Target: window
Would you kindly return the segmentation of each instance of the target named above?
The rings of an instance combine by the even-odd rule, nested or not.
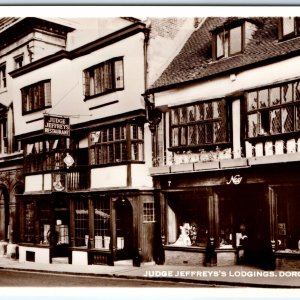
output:
[[[225,29],[222,31],[215,34],[215,55],[216,59],[223,58],[221,57],[226,57],[240,53],[243,51],[243,26],[239,26],[231,29]]]
[[[81,247],[82,246],[88,246],[88,242],[89,236],[88,237],[89,223],[88,206],[87,201],[84,200],[86,199],[80,199],[82,200],[77,200],[75,204],[75,246]]]
[[[300,131],[300,81],[286,83],[278,86],[251,91],[247,93],[247,98],[248,138],[249,138],[267,135],[273,135],[298,131]]]
[[[155,207],[154,202],[146,202],[144,203],[143,204],[143,221],[146,222],[155,222]]]
[[[15,65],[15,69],[18,69],[22,67],[24,62],[24,55],[22,55],[24,54],[20,55],[14,58]]]
[[[97,165],[122,162],[130,160],[133,161],[144,161],[144,149],[143,138],[144,140],[143,126],[135,124],[129,125],[122,125],[105,128],[103,128],[98,131],[94,131],[90,133],[90,165]],[[130,130],[129,134],[126,133]],[[128,148],[129,143],[131,146]]]
[[[85,97],[89,97],[105,93],[116,91],[124,88],[123,58],[116,58],[92,67],[88,69],[83,72],[84,80],[84,93]]]
[[[0,154],[3,154],[8,153],[8,144],[7,127],[7,119],[6,115],[1,118],[0,116]]]
[[[25,204],[25,223],[24,230],[25,228],[24,237],[24,242],[33,243],[35,242],[35,203],[33,202],[29,202]]]
[[[95,243],[95,248],[102,249],[109,249],[110,235],[110,199],[108,198],[100,197],[94,201],[94,221]]]
[[[300,32],[299,27],[299,21],[300,21],[298,17],[283,17],[285,18],[281,18],[279,24],[279,40],[283,40],[291,38],[298,36]]]
[[[194,147],[192,146],[202,147],[208,145],[218,144],[227,142],[226,123],[226,114],[225,99],[216,100],[198,103],[190,106],[179,107],[171,109],[171,141],[172,147]]]
[[[1,66],[0,64],[0,89],[5,89],[7,85],[6,78],[6,64],[2,64]]]
[[[29,86],[25,87],[21,89],[22,101],[22,110],[23,114],[29,113],[35,111],[40,110],[51,107],[51,85],[50,80],[45,80],[47,81],[42,81]]]
[[[70,139],[63,137],[62,138],[42,140],[33,143],[29,143],[25,144],[24,155],[24,171],[28,173],[43,171],[55,170],[59,170],[65,167],[63,160],[66,155],[66,149],[70,149],[71,155],[76,158],[76,155],[74,155],[74,150],[75,146],[73,142],[70,146]]]
[[[167,210],[168,230],[167,241],[170,246],[187,247],[191,246],[202,247],[206,247],[208,239],[208,199],[204,194],[188,192],[186,193],[176,193],[176,197],[170,197],[168,200]]]

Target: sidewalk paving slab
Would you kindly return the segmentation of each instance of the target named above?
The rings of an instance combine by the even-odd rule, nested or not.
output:
[[[143,265],[140,267],[135,267],[131,265],[119,265],[115,266],[99,265],[76,265],[60,263],[47,264],[43,264],[31,262],[21,262],[8,258],[2,257],[0,260],[0,269],[17,270],[36,272],[59,273],[66,274],[109,277],[113,277],[161,281],[184,282],[215,285],[233,286],[242,287],[277,288],[300,288],[300,271],[267,271],[259,269],[255,267],[239,265],[222,267],[187,266],[153,265]]]

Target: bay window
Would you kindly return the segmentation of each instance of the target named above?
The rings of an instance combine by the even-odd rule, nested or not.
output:
[[[171,109],[171,144],[172,148],[193,147],[203,147],[211,145],[226,143],[228,140],[226,127],[226,108],[224,99],[202,102],[188,106],[177,107]]]
[[[113,91],[120,90],[124,88],[124,83],[123,58],[115,58],[91,67],[83,71],[83,75],[84,95],[86,97],[90,97]]]
[[[23,115],[29,113],[51,107],[51,84],[50,80],[44,80],[29,86],[27,86],[21,89],[22,103],[22,111]]]
[[[144,137],[143,126],[135,124],[123,124],[125,125],[120,125],[103,128],[99,129],[98,131],[94,131],[89,134],[89,138],[90,144],[89,151],[90,165],[98,165],[114,163],[118,163],[126,161],[144,161],[144,142],[143,144]]]
[[[295,81],[282,84],[281,85],[254,90],[247,93],[247,115],[248,125],[247,134],[248,138],[269,135],[275,135],[287,133],[298,132],[300,131],[300,81]]]

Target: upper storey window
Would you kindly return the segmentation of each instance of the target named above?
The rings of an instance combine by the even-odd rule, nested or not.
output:
[[[171,109],[171,144],[173,149],[187,147],[199,147],[216,145],[228,142],[228,136],[226,128],[226,108],[224,99],[202,102],[188,106],[184,106]]]
[[[6,64],[2,64],[1,66],[0,64],[0,90],[1,90],[5,89],[7,85],[6,80]]]
[[[231,29],[227,29],[220,32],[216,33],[215,38],[215,45],[216,49],[215,54],[216,59],[219,59],[223,57],[226,57],[237,54],[242,52],[243,47],[242,38],[243,34],[242,25]]]
[[[270,87],[251,91],[247,95],[247,100],[248,138],[249,138],[267,135],[272,135],[290,133],[300,131],[300,81],[296,81]]]
[[[39,110],[45,109],[46,108],[51,107],[51,87],[50,80],[45,80],[40,82],[39,82],[21,89],[22,99],[22,111],[23,115],[29,113]]]
[[[279,30],[279,40],[283,40],[299,36],[300,32],[299,27],[299,18],[297,17],[285,17],[280,19]]]
[[[98,95],[115,91],[120,90],[124,88],[124,83],[123,58],[116,58],[109,60],[94,66],[88,69],[84,70],[83,74],[84,78],[84,94],[86,98],[92,97]]]

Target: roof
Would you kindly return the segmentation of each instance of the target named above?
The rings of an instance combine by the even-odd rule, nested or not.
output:
[[[4,17],[0,18],[0,32],[4,30],[7,27],[19,20],[19,18],[9,17]]]
[[[179,84],[187,83],[195,80],[199,80],[218,75],[222,73],[232,71],[241,68],[245,69],[257,63],[267,62],[268,60],[281,57],[288,54],[299,53],[300,47],[300,37],[295,38],[283,41],[278,41],[278,26],[279,18],[275,17],[270,17],[252,18],[258,25],[245,49],[243,53],[213,61],[212,58],[212,37],[211,32],[213,32],[223,25],[228,23],[228,18],[212,17],[208,17],[202,24],[202,26],[193,33],[187,41],[179,53],[169,65],[148,91],[153,91],[165,90]]]

